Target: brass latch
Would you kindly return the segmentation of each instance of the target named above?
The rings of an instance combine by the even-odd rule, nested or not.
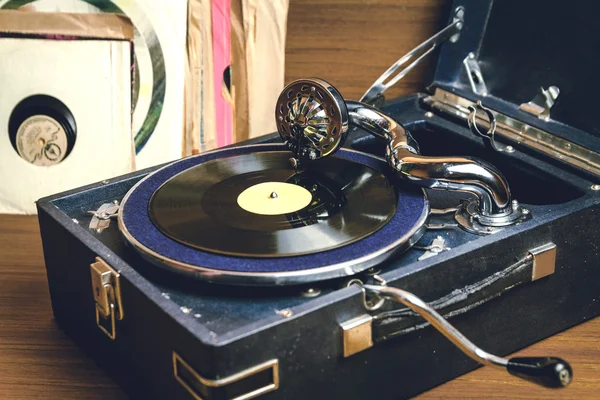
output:
[[[116,337],[116,320],[123,320],[124,316],[121,294],[120,281],[120,274],[100,258],[96,256],[96,261],[90,265],[91,276],[93,295],[95,302],[95,306],[96,322],[99,328],[113,341]]]

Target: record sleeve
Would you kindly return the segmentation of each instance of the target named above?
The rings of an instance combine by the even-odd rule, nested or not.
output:
[[[133,97],[133,126],[137,168],[143,168],[177,159],[183,155],[184,103],[184,74],[186,59],[185,43],[187,23],[187,0],[177,0],[166,2],[154,0],[134,1],[120,0],[0,0],[0,9],[13,9],[48,12],[74,12],[78,13],[99,12],[126,14],[135,25],[135,83]]]

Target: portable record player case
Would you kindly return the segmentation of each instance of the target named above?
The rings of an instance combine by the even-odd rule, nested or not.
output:
[[[222,399],[227,398],[407,398],[464,373],[478,366],[415,314],[387,300],[378,309],[351,279],[407,289],[429,302],[471,340],[494,354],[508,354],[599,314],[600,275],[595,231],[599,221],[600,189],[596,158],[600,149],[599,129],[592,111],[597,60],[587,53],[598,36],[579,29],[597,29],[589,20],[594,10],[568,9],[536,2],[463,0],[453,2],[451,23],[459,6],[464,20],[459,39],[442,44],[430,94],[419,94],[391,100],[382,108],[413,133],[425,155],[474,155],[496,165],[506,175],[515,196],[532,213],[532,219],[490,235],[476,235],[434,220],[441,215],[430,213],[429,228],[413,248],[357,276],[283,287],[245,287],[195,282],[149,265],[123,243],[115,220],[98,233],[87,227],[99,206],[121,200],[132,186],[155,169],[149,169],[42,199],[38,203],[40,225],[54,314],[61,327],[134,398]],[[467,128],[468,107],[478,101],[496,112],[500,141],[495,147],[511,145],[514,151],[496,151]],[[359,129],[353,129],[345,145],[382,156],[385,148],[377,139]],[[452,207],[460,198],[455,195],[427,190],[432,209]],[[425,258],[423,248],[441,236],[445,240],[440,251]],[[559,86],[560,96],[546,92],[545,102],[534,100],[540,87]],[[251,142],[276,143],[280,137],[272,135]],[[108,307],[108,318],[98,317]]]

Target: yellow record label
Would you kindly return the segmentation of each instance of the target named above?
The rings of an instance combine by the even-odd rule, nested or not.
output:
[[[291,213],[302,209],[309,205],[312,200],[312,193],[303,187],[293,184],[282,182],[264,182],[252,186],[241,192],[237,199],[238,205],[243,209],[254,214],[267,215],[278,215]]]

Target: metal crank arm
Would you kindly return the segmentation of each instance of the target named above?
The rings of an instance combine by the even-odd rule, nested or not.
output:
[[[506,369],[510,374],[548,388],[560,388],[565,387],[571,382],[573,374],[571,366],[564,360],[554,357],[517,357],[509,359],[497,356],[486,352],[474,344],[445,319],[435,310],[425,302],[415,295],[404,290],[383,285],[366,285],[362,285],[364,290],[382,299],[388,299],[402,304],[419,314],[465,354],[474,360],[484,365],[490,365]]]
[[[443,43],[447,41],[456,42],[460,32],[464,24],[464,15],[465,11],[463,7],[457,7],[454,11],[454,17],[452,23],[403,56],[397,61],[377,79],[361,98],[360,102],[378,107],[385,101],[383,94],[386,90],[393,86],[425,58]],[[413,61],[403,68],[400,68],[410,61]]]

